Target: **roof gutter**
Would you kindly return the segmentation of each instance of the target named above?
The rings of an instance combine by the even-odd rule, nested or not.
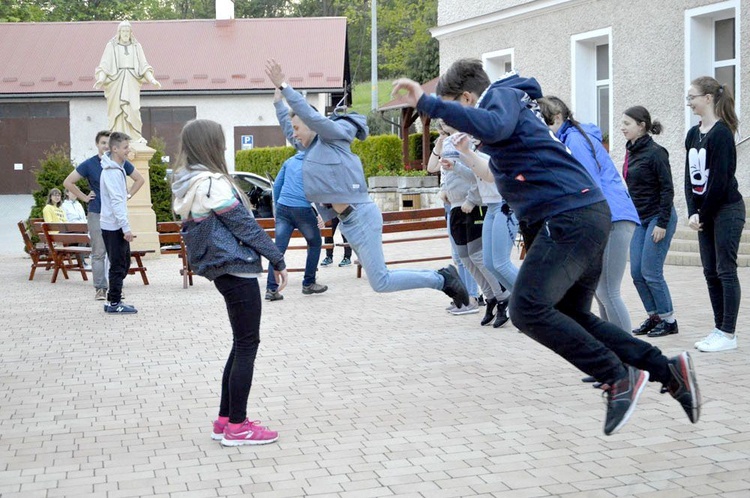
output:
[[[275,89],[238,89],[236,90],[163,90],[148,92],[142,92],[140,97],[181,96],[208,96],[235,95],[252,95],[273,94]],[[4,94],[0,93],[0,100],[5,100],[65,98],[94,98],[99,97],[104,98],[102,92],[52,92],[46,93],[36,92],[34,93],[22,93]],[[295,88],[295,90],[304,91],[308,93],[337,93],[346,90],[342,87],[335,88]]]
[[[571,7],[579,4],[594,1],[592,0],[537,0],[513,7],[492,12],[487,14],[440,26],[430,29],[432,36],[438,40],[466,34],[484,29],[509,20],[518,21],[522,19],[548,14],[553,11]]]

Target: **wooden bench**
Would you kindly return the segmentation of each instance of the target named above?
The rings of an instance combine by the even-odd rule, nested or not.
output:
[[[49,249],[45,243],[41,242],[35,244],[32,240],[31,225],[27,226],[24,221],[18,221],[18,227],[20,232],[25,246],[25,250],[29,255],[31,259],[31,268],[29,276],[29,280],[33,280],[37,268],[43,268],[48,271],[53,266],[53,261],[49,253]]]
[[[295,228],[291,235],[290,244],[287,248],[287,250],[307,250],[308,247],[302,233]],[[275,218],[257,218],[256,220],[262,229],[263,228],[270,237],[275,240]],[[320,230],[322,238],[334,236],[331,226],[327,226]],[[306,268],[295,268],[287,267],[287,271],[292,272],[304,272]],[[334,244],[329,244],[323,243],[321,247],[322,250],[333,249]],[[302,239],[302,243],[292,245],[293,239]]]
[[[183,278],[183,289],[193,285],[193,277],[194,273],[190,267],[183,238],[181,234],[181,222],[174,221],[172,222],[161,222],[157,223],[157,229],[161,250],[161,254],[177,255],[181,262],[182,266],[180,270],[180,274]]]
[[[443,239],[449,239],[445,215],[445,208],[431,208],[411,210],[383,212],[383,234],[405,234],[405,237],[383,238],[383,245],[400,243],[419,242],[428,240]],[[423,262],[452,259],[448,245],[449,253],[444,256],[416,257],[408,259],[389,260],[386,253],[386,265]],[[362,267],[361,262],[355,261],[357,268],[357,279],[362,277]],[[442,231],[437,234],[419,234],[423,232],[437,229]]]
[[[56,283],[58,275],[61,271],[64,278],[69,279],[68,270],[80,272],[84,281],[88,281],[87,272],[92,271],[84,267],[83,258],[91,255],[90,239],[88,235],[88,228],[87,223],[42,223],[35,224],[38,232],[42,233],[49,250],[50,256],[53,262],[53,271],[51,283]],[[146,273],[147,269],[143,263],[142,259],[146,254],[156,252],[152,250],[131,250],[131,257],[136,265],[131,264],[127,274],[133,275],[139,273],[145,286],[150,284]]]

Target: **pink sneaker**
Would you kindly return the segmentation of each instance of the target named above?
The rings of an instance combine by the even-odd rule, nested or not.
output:
[[[250,421],[247,419],[241,424],[227,424],[221,444],[225,446],[258,445],[273,443],[278,439],[278,433],[259,425],[261,421]]]
[[[219,441],[223,439],[224,433],[225,428],[228,423],[229,417],[218,417],[213,423],[213,430],[211,436],[211,440]]]

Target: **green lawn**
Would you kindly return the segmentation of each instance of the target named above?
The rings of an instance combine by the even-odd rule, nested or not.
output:
[[[353,95],[353,101],[352,110],[362,114],[368,114],[371,108],[371,87],[370,82],[362,82],[354,86]],[[392,80],[380,80],[378,83],[378,100],[380,106],[392,100],[391,93]]]

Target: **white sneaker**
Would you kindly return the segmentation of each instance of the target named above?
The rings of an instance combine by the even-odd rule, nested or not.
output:
[[[737,349],[737,340],[736,335],[730,335],[717,330],[716,333],[711,336],[704,342],[698,345],[698,350],[704,352],[717,352]]]
[[[446,307],[445,310],[450,313],[457,310],[458,308],[454,302],[452,300],[450,306]]]
[[[456,310],[450,311],[451,314],[456,315],[462,315],[479,313],[479,308],[477,300],[474,298],[472,298],[469,305],[465,306],[459,306]]]
[[[699,346],[703,344],[710,343],[714,335],[716,335],[718,331],[720,333],[719,329],[714,328],[706,337],[694,343],[694,348],[699,349]]]

